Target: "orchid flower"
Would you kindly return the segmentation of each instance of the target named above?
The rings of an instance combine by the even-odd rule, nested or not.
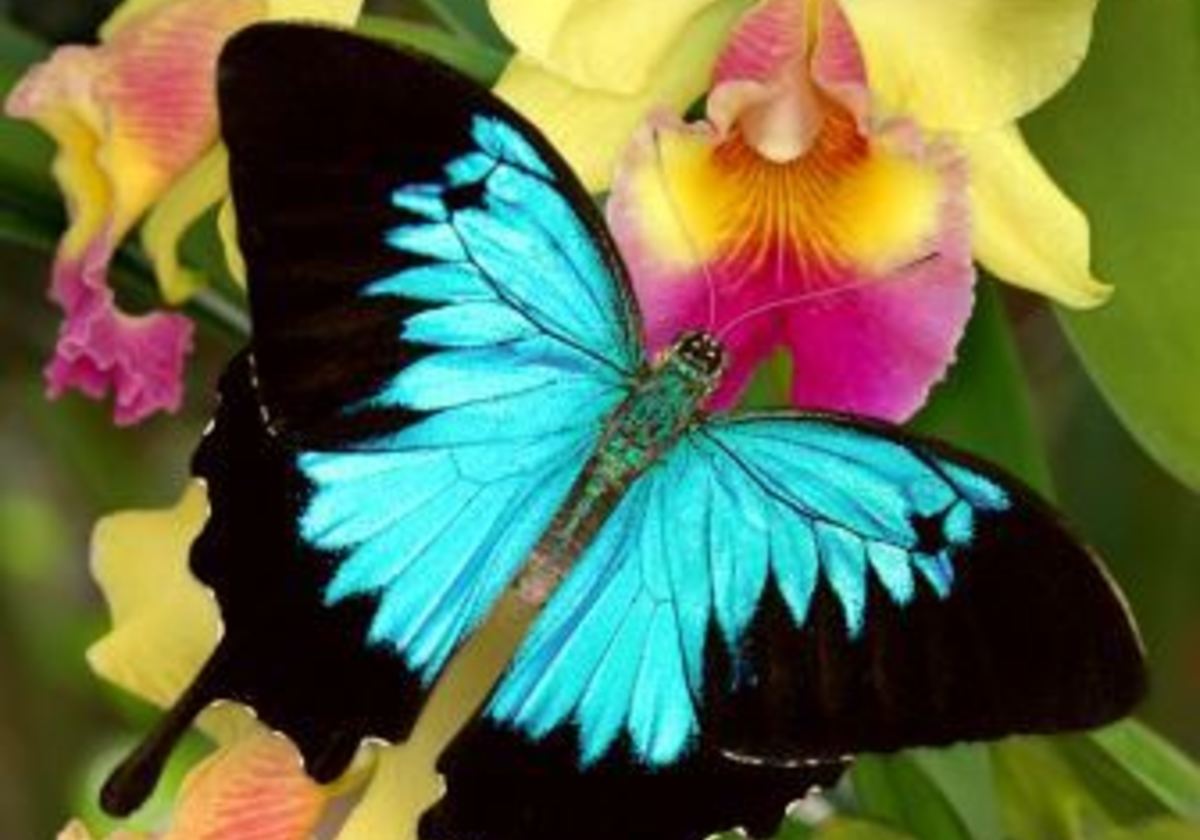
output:
[[[493,14],[520,51],[496,89],[543,128],[594,190],[612,185],[609,218],[647,314],[647,340],[657,349],[684,328],[697,326],[717,331],[733,351],[734,367],[716,403],[732,403],[759,362],[784,347],[793,357],[792,401],[802,406],[853,411],[899,421],[910,417],[950,365],[972,304],[972,256],[1000,278],[1079,308],[1102,304],[1111,290],[1090,275],[1087,219],[1055,186],[1027,149],[1014,122],[1064,85],[1086,53],[1095,0],[1019,4],[982,0],[899,0],[765,0],[728,24],[729,3],[670,0],[637,23],[651,34],[644,48],[627,46],[634,0],[521,4],[492,0]],[[688,126],[676,115],[708,84],[705,119]],[[618,128],[597,131],[595,118]]]
[[[61,240],[52,271],[50,295],[65,313],[53,359],[45,371],[52,397],[72,388],[99,399],[111,390],[115,396],[114,416],[118,425],[135,423],[159,410],[177,410],[182,400],[182,369],[192,341],[192,324],[178,313],[158,312],[137,316],[119,312],[106,276],[116,248],[149,210],[144,239],[168,303],[181,303],[195,289],[197,278],[181,267],[174,252],[186,228],[224,193],[224,167],[218,150],[214,76],[220,46],[238,29],[263,19],[304,18],[349,22],[356,18],[362,0],[129,0],[104,24],[98,46],[59,47],[45,63],[34,66],[12,91],[5,106],[8,115],[33,121],[58,143],[54,173],[66,200],[71,224]]]
[[[366,746],[343,778],[327,786],[316,785],[305,773],[299,751],[283,735],[267,730],[248,709],[233,703],[217,703],[199,717],[198,727],[217,744],[213,753],[189,772],[174,804],[169,824],[152,834],[118,833],[112,840],[196,840],[249,837],[259,840],[307,840],[316,833],[341,840],[372,840],[382,836],[416,840],[419,816],[440,798],[443,785],[435,767],[438,757],[491,687],[486,675],[462,671],[438,684],[405,744],[390,747]],[[134,695],[161,707],[174,703],[218,644],[222,629],[216,600],[189,570],[189,549],[206,521],[208,505],[203,482],[194,481],[173,508],[151,511],[126,511],[101,519],[93,531],[91,571],[107,600],[113,628],[88,650],[88,661],[97,674]],[[74,820],[62,833],[61,840],[92,840],[84,824]]]

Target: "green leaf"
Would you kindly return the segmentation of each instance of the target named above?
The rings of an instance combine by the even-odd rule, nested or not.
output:
[[[793,370],[793,361],[788,351],[780,350],[769,357],[756,368],[746,389],[738,404],[741,410],[758,410],[790,408],[791,383]]]
[[[1112,1],[1100,3],[1094,47],[1078,79],[1057,99],[1024,124],[1032,145],[1064,188],[1086,209],[1092,223],[1097,274],[1118,289],[1110,304],[1095,312],[1058,314],[1073,344],[1088,371],[1123,422],[1160,464],[1193,489],[1200,489],[1200,294],[1200,172],[1194,161],[1200,142],[1200,53],[1197,40],[1197,6],[1194,0],[1161,0],[1152,4]]]
[[[853,768],[853,784],[860,815],[869,817],[895,829],[906,831],[916,837],[944,840],[971,840],[972,834],[944,791],[925,773],[908,753],[891,756],[861,756]]]
[[[1085,735],[1062,739],[1061,748],[1065,757],[1092,789],[1100,792],[1107,802],[1124,802],[1129,815],[1154,815],[1165,814],[1200,821],[1200,767],[1179,750],[1144,725],[1133,719]]]
[[[453,67],[483,85],[490,86],[499,76],[508,60],[506,54],[490,47],[462,39],[435,27],[384,17],[364,15],[360,20],[357,27],[360,32],[380,40],[419,51]]]
[[[53,153],[53,145],[46,136],[30,124],[0,114],[0,187],[0,211],[18,212],[29,219],[57,225],[61,223],[62,215],[58,200],[56,187],[50,175],[50,164]],[[0,100],[6,99],[10,91],[31,64],[45,57],[49,48],[39,40],[0,18]]]
[[[1031,738],[1016,738],[997,744],[992,749],[993,762],[1001,798],[1004,826],[1008,836],[1015,838],[1037,838],[1041,840],[1081,840],[1100,829],[1107,830],[1116,825],[1101,803],[1079,781],[1066,761],[1057,751],[1049,739]]]
[[[11,68],[23,68],[43,58],[49,51],[49,47],[36,36],[17,26],[7,19],[0,18],[0,66],[6,74]]]
[[[989,749],[981,744],[962,744],[946,748],[913,750],[906,754],[941,792],[967,828],[971,836],[977,840],[1004,840],[999,805],[996,796],[994,774]]]
[[[507,40],[492,19],[488,6],[487,0],[419,0],[420,4],[443,26],[451,33],[461,40],[470,40],[482,46],[504,52],[512,52]]]
[[[1200,835],[1200,826],[1196,823],[1170,819],[1160,819],[1143,823],[1124,829],[1120,829],[1104,834],[1100,840],[1196,840]]]
[[[915,836],[901,832],[882,824],[866,820],[838,817],[823,824],[813,836],[818,840],[911,840]]]

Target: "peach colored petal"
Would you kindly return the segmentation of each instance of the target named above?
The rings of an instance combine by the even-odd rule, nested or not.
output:
[[[97,47],[60,47],[47,61],[31,69],[10,95],[7,105],[8,114],[36,122],[59,142],[61,155],[79,154],[85,158],[70,165],[94,170],[89,176],[107,181],[109,203],[104,214],[112,237],[118,240],[173,179],[198,158],[216,139],[214,73],[217,54],[228,35],[265,14],[264,0],[191,0],[154,5],[109,30],[111,36]],[[75,183],[65,182],[63,186],[73,211],[79,211],[74,193]],[[87,144],[70,136],[81,130],[92,134]]]
[[[318,823],[328,799],[328,793],[306,775],[300,753],[292,743],[280,735],[261,733],[248,737],[218,751],[195,768],[184,782],[171,824],[161,840],[307,840]]]

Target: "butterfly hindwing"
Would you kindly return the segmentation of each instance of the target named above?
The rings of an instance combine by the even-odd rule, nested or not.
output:
[[[1127,714],[1146,688],[1140,642],[1124,601],[1097,558],[1071,535],[1053,512],[1020,482],[994,467],[937,442],[919,439],[859,419],[768,415],[715,420],[692,436],[717,469],[773,507],[769,582],[738,641],[708,648],[704,726],[725,749],[760,758],[788,760],[798,753],[832,755],[995,738],[1014,733],[1067,731],[1093,727]]]
[[[841,757],[867,751],[1095,726],[1128,712],[1144,687],[1137,633],[1100,565],[1019,482],[946,447],[845,418],[780,414],[710,420],[698,426],[636,482],[534,625],[478,724],[446,762],[450,795],[437,814],[444,825],[470,819],[454,810],[457,771],[467,797],[488,760],[467,743],[507,743],[506,764],[521,764],[512,754],[573,755],[578,774],[601,781],[613,763],[653,784],[686,766],[717,789],[733,768],[754,767],[768,788],[791,778],[793,798]],[[673,832],[645,836],[693,838],[733,827],[718,810],[705,825],[681,819]],[[553,837],[553,808],[512,828],[512,836]],[[622,836],[638,836],[636,809],[605,824]],[[746,807],[741,818],[770,829],[769,814]],[[568,801],[579,783],[562,782]]]

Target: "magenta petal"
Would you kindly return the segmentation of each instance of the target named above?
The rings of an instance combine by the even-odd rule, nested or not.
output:
[[[939,232],[930,257],[882,277],[865,280],[848,270],[820,281],[836,293],[790,307],[785,312],[785,328],[793,361],[792,403],[802,407],[856,413],[895,422],[906,422],[925,402],[932,387],[946,376],[973,308],[975,272],[971,255],[965,164],[943,148],[930,154],[941,159],[941,169],[950,187],[941,210]]]
[[[794,372],[792,402],[801,408],[828,409],[871,416],[896,422],[907,420],[923,405],[932,386],[944,377],[973,306],[973,288],[969,269],[940,257],[913,269],[904,280],[891,279],[858,289],[845,289],[830,298],[793,306],[786,311],[786,327]]]
[[[48,396],[57,397],[71,388],[98,400],[111,390],[115,394],[114,421],[119,425],[132,425],[159,411],[177,411],[182,402],[182,377],[185,360],[192,347],[193,324],[181,315],[166,313],[132,316],[117,311],[111,291],[103,282],[110,251],[101,242],[87,249],[80,260],[60,259],[55,267],[51,296],[62,306],[65,316],[53,357],[46,370]]]

